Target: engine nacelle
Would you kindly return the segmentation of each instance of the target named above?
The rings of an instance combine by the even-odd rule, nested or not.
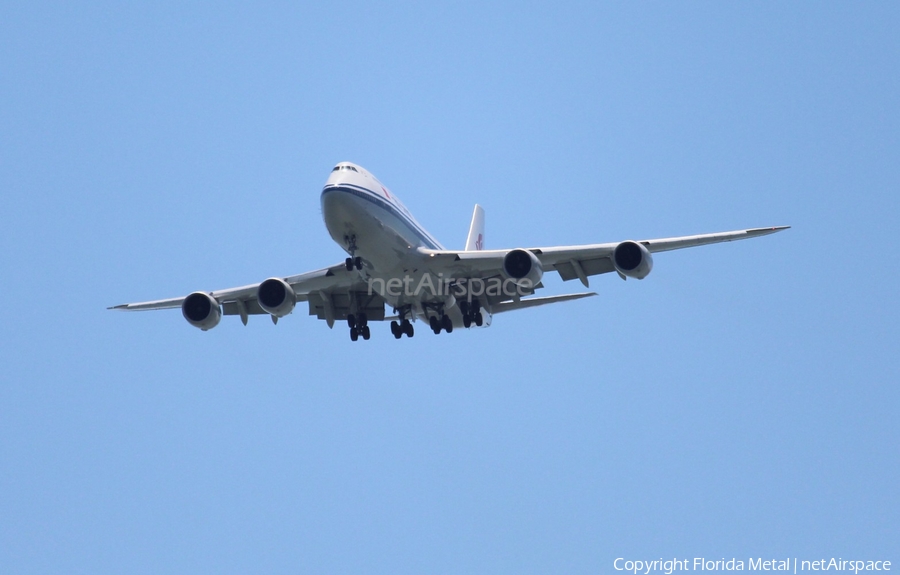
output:
[[[269,278],[261,283],[258,288],[257,295],[257,299],[260,306],[264,311],[277,318],[284,317],[292,312],[296,303],[296,294],[290,285],[282,279],[278,278]]]
[[[183,315],[190,324],[204,331],[211,329],[216,326],[220,322],[222,315],[221,308],[217,300],[208,294],[203,292],[194,292],[186,297],[181,305]]]
[[[618,244],[614,249],[612,259],[617,271],[625,276],[637,279],[642,279],[648,275],[652,269],[653,262],[652,256],[645,246],[639,243],[632,241],[626,241]]]
[[[507,253],[503,260],[503,271],[505,276],[513,280],[518,286],[529,287],[534,287],[540,282],[543,274],[542,266],[539,260],[532,252],[522,249],[514,249]]]

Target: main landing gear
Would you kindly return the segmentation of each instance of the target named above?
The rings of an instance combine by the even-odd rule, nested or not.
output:
[[[430,321],[430,326],[432,330],[436,335],[441,333],[442,329],[448,333],[452,333],[453,329],[453,325],[451,319],[446,314],[442,314],[439,319],[437,316],[431,316]]]
[[[350,331],[350,337],[352,341],[357,341],[360,336],[362,336],[363,340],[370,340],[370,329],[367,323],[367,317],[365,313],[360,313],[356,315],[352,314],[347,315],[347,320]]]
[[[464,327],[469,328],[473,323],[480,328],[483,324],[483,316],[480,310],[481,308],[477,299],[470,302],[465,301],[460,303],[460,308],[463,313],[463,323]]]
[[[414,328],[409,318],[412,313],[411,306],[406,305],[394,309],[398,313],[400,321],[395,320],[391,321],[390,327],[392,335],[399,340],[404,334],[411,339],[414,335]]]
[[[414,329],[412,323],[407,319],[402,319],[399,323],[395,320],[392,320],[390,326],[391,332],[396,339],[400,339],[404,335],[410,338],[414,336]]]
[[[463,324],[465,328],[470,328],[473,324],[479,327],[483,325],[484,320],[478,300],[472,300],[471,302],[465,301],[459,302],[459,306],[462,313]],[[453,330],[453,323],[449,316],[444,312],[442,307],[431,308],[440,314],[438,315],[432,315],[429,320],[431,329],[436,335],[444,331],[451,334]]]
[[[356,235],[349,236],[345,235],[344,238],[348,245],[348,250],[352,256],[345,259],[345,264],[347,271],[352,271],[354,268],[358,270],[362,270],[362,258],[354,255],[357,249],[356,240]]]

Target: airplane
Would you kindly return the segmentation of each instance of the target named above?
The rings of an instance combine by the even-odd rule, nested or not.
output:
[[[107,309],[135,311],[180,308],[187,323],[204,331],[217,327],[223,315],[238,315],[245,326],[250,315],[269,315],[274,324],[294,311],[298,303],[306,302],[310,315],[326,321],[330,329],[340,320],[347,323],[352,341],[370,339],[369,321],[390,321],[391,334],[397,339],[414,336],[414,321],[423,321],[436,335],[459,328],[490,326],[494,314],[594,296],[595,291],[530,298],[541,287],[544,272],[556,271],[564,282],[577,279],[588,289],[590,276],[614,272],[622,279],[643,279],[652,271],[654,253],[773,234],[791,226],[782,226],[659,239],[584,245],[484,250],[485,217],[483,208],[476,203],[464,249],[448,250],[420,225],[400,200],[372,174],[355,163],[342,162],[333,167],[321,193],[322,216],[330,237],[349,255],[343,262],[318,270],[287,277],[271,277],[259,283],[216,291],[197,291],[181,297],[113,306]]]

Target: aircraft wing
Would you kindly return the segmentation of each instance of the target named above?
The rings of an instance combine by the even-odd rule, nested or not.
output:
[[[307,301],[309,292],[336,287],[344,282],[348,287],[355,279],[342,263],[337,265],[303,274],[283,278],[294,290],[298,301]],[[259,283],[209,292],[220,303],[225,303],[230,301],[255,299]],[[179,308],[186,296],[167,299],[118,305],[108,308],[131,311],[137,311]]]
[[[545,272],[555,269],[565,281],[578,278],[587,286],[587,276],[616,271],[610,255],[620,242],[570,246],[526,248],[538,258]],[[445,269],[461,277],[487,277],[501,273],[503,259],[511,250],[454,251],[444,250],[433,250],[421,248],[420,252],[430,257],[435,267]],[[716,233],[638,241],[652,253],[758,237],[787,229],[791,226],[756,228]]]
[[[373,320],[381,319],[384,314],[383,300],[376,294],[369,294],[365,283],[361,281],[358,274],[348,271],[343,262],[329,267],[297,275],[280,278],[292,287],[296,295],[296,302],[309,302],[310,313],[333,324],[335,318],[346,317],[345,308],[349,309],[352,298],[358,297],[357,305],[368,313],[368,317]],[[246,315],[267,314],[257,303],[257,291],[260,283],[209,292],[222,306],[224,315],[240,315],[246,324]],[[108,308],[129,311],[137,311],[180,308],[186,296],[143,302],[118,305]]]

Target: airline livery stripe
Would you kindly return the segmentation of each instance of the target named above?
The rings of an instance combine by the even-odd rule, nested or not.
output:
[[[440,250],[444,248],[408,216],[402,212],[392,204],[384,199],[375,192],[364,187],[345,183],[340,184],[333,184],[326,186],[323,190],[323,194],[335,191],[342,191],[356,196],[371,202],[395,216],[408,226],[413,233],[422,241],[424,245],[430,249]]]

